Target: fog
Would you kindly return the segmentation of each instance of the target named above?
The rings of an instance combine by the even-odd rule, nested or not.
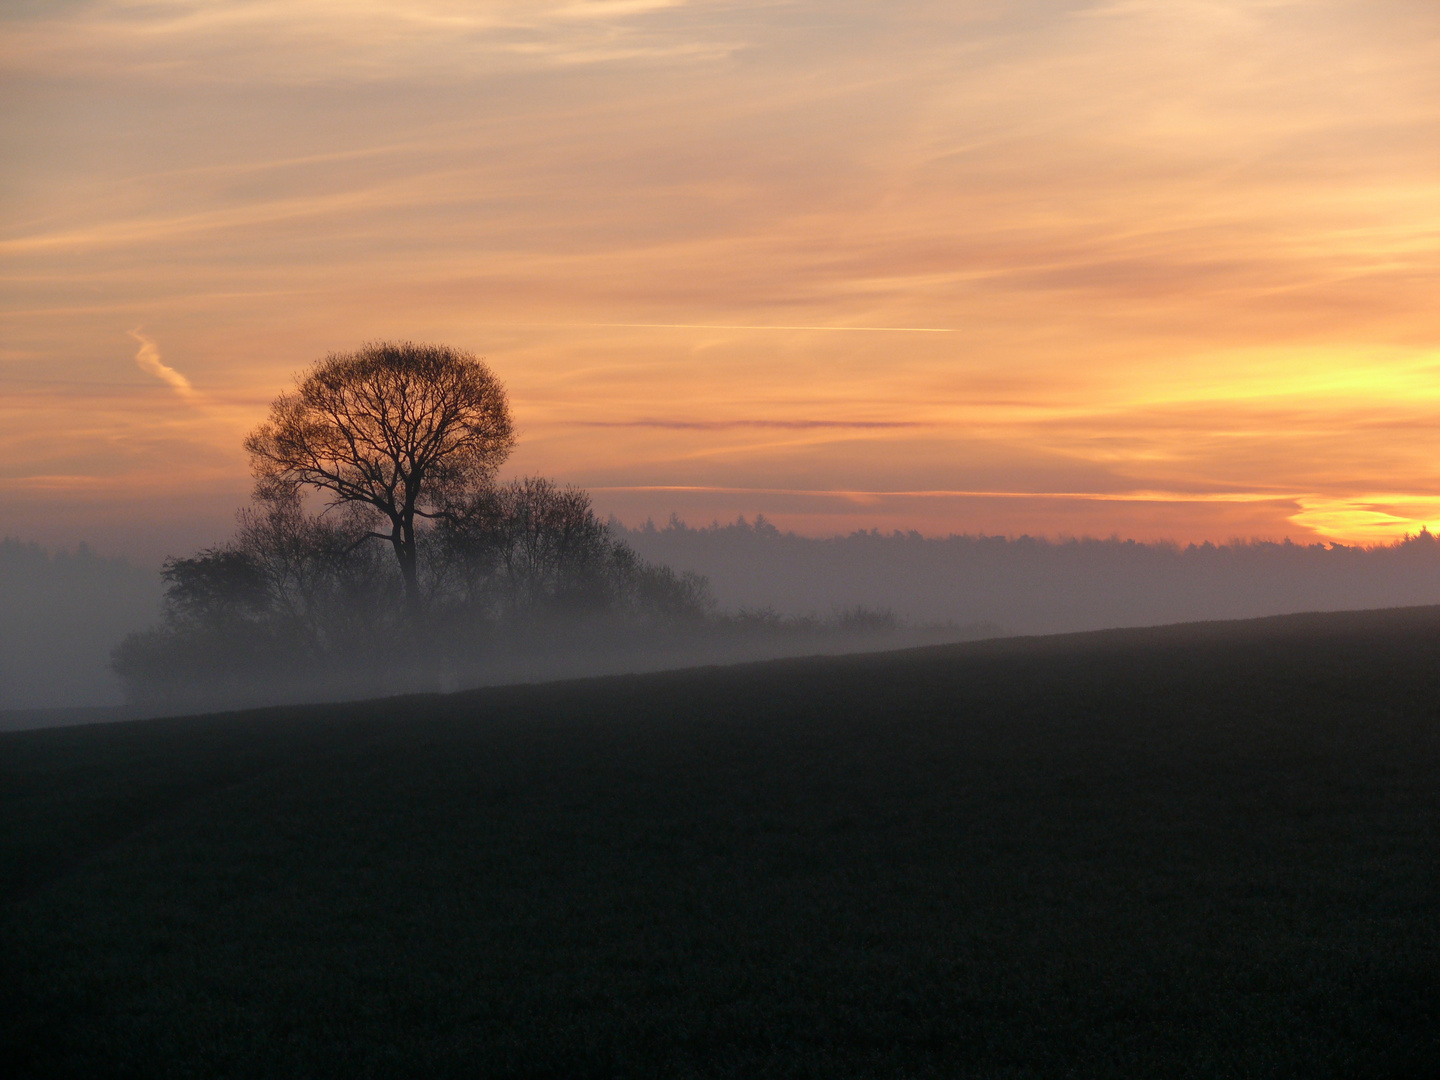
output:
[[[883,649],[1007,634],[1038,634],[1323,610],[1359,609],[1440,603],[1440,544],[1427,531],[1391,545],[1370,548],[1254,541],[1184,546],[1116,540],[1055,540],[965,535],[929,539],[916,533],[861,532],[822,540],[783,533],[762,519],[696,528],[674,518],[666,527],[609,525],[609,536],[648,564],[677,572],[666,579],[625,571],[629,585],[683,590],[683,612],[661,616],[633,599],[621,610],[530,608],[524,618],[446,624],[429,643],[389,652],[387,661],[349,645],[321,664],[261,667],[246,681],[212,657],[244,651],[211,627],[200,662],[192,640],[185,661],[222,673],[198,689],[128,697],[110,662],[122,640],[145,645],[163,624],[164,584],[156,570],[96,554],[85,546],[56,551],[9,538],[0,543],[0,726],[7,727],[290,701],[354,697],[737,661],[806,653]],[[251,648],[273,625],[249,622],[239,631]],[[687,573],[708,579],[708,592],[689,592]],[[172,664],[174,649],[156,662]]]
[[[1014,538],[973,535],[926,538],[917,533],[860,532],[821,540],[781,532],[762,518],[694,529],[675,518],[665,527],[627,528],[612,518],[611,531],[645,558],[706,576],[720,604],[733,608],[770,606],[781,612],[821,612],[846,605],[884,606],[909,623],[992,624],[1007,634],[1040,634],[1313,611],[1359,609],[1440,603],[1440,545],[1428,531],[1392,545],[1369,547],[1253,541],[1183,546],[1122,540]]]
[[[49,550],[10,538],[0,540],[0,709],[11,710],[63,706],[117,706],[122,700],[120,685],[108,668],[111,650],[127,634],[154,624],[160,615],[161,581],[153,568],[141,568],[125,560],[98,556],[83,543],[73,550]]]

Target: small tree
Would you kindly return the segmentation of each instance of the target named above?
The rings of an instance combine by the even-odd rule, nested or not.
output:
[[[504,388],[487,366],[473,355],[446,346],[386,342],[367,344],[355,353],[331,353],[298,380],[297,391],[276,398],[269,419],[245,439],[261,499],[284,498],[308,487],[328,494],[331,504],[367,509],[387,531],[370,531],[364,535],[388,541],[394,549],[411,611],[418,610],[421,600],[418,572],[417,519],[437,517],[466,492],[488,483],[515,443],[514,432]]]
[[[705,578],[645,562],[625,544],[616,540],[594,511],[589,495],[577,486],[561,486],[542,477],[529,477],[475,491],[469,498],[451,508],[435,533],[435,566],[459,606],[487,610],[497,617],[602,614],[616,620],[659,618],[686,621],[703,620],[715,607]]]
[[[588,494],[573,486],[562,487],[542,477],[528,477],[497,487],[476,492],[446,520],[442,538],[452,553],[488,572],[508,608],[515,611],[603,606],[605,595],[602,566],[612,546],[604,524],[595,516]]]
[[[166,584],[165,607],[167,619],[171,624],[186,624],[222,629],[262,619],[270,612],[270,599],[261,570],[247,552],[233,547],[206,549],[193,558],[167,558],[160,575]]]

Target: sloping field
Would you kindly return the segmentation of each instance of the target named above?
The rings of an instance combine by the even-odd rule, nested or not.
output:
[[[1440,609],[1424,608],[990,642],[352,704],[0,734],[0,1057],[45,1076],[786,1076],[1424,1076],[1440,1056]]]

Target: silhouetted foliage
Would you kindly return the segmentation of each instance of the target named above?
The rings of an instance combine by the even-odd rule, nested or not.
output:
[[[364,511],[375,527],[365,534],[391,543],[412,609],[420,605],[417,520],[443,515],[448,505],[489,482],[515,442],[504,388],[483,361],[447,346],[381,342],[365,345],[355,353],[331,353],[300,380],[296,392],[278,396],[268,419],[246,439],[260,499],[288,498],[304,487],[324,492],[333,504]]]
[[[560,487],[543,478],[525,478],[500,487],[489,486],[473,490],[441,520],[436,538],[439,556],[469,602],[501,607],[513,612],[549,607],[576,609],[603,607],[611,599],[606,580],[606,562],[614,548],[606,529],[593,513],[588,495],[576,487]]]
[[[223,628],[264,617],[270,609],[270,598],[260,567],[247,551],[235,548],[205,550],[192,559],[168,559],[160,574],[166,585],[166,613],[172,621]]]
[[[401,569],[371,543],[365,514],[345,505],[317,515],[307,512],[297,490],[271,490],[240,513],[237,535],[229,545],[165,563],[164,623],[154,630],[130,636],[115,650],[113,666],[132,700],[155,701],[210,697],[287,696],[285,687],[351,695],[423,684],[441,670],[462,678],[497,652],[538,651],[562,639],[572,648],[588,639],[702,626],[715,608],[703,578],[648,563],[609,535],[583,490],[526,477],[501,486],[477,485],[418,537],[416,583],[423,593],[423,622],[414,622]]]

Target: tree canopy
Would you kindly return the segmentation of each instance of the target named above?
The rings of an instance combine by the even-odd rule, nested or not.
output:
[[[515,436],[504,387],[487,366],[473,355],[444,345],[375,342],[350,353],[331,353],[298,379],[297,390],[276,397],[269,418],[245,439],[261,499],[290,498],[306,487],[326,493],[332,505],[346,505],[378,521],[366,535],[392,543],[411,606],[419,605],[416,518],[435,518],[489,480],[511,451]]]

